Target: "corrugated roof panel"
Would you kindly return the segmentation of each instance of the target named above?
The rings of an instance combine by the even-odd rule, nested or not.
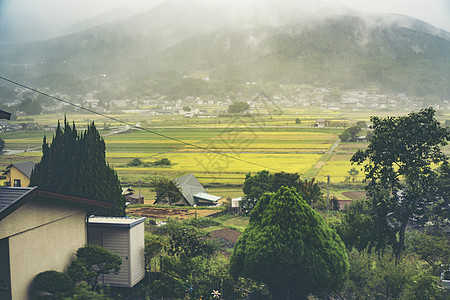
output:
[[[36,188],[34,187],[0,187],[0,214],[4,211],[9,207],[20,200],[30,192]]]
[[[210,201],[215,202],[222,198],[221,197],[213,195],[206,193],[201,192],[196,194],[193,196],[202,200]]]

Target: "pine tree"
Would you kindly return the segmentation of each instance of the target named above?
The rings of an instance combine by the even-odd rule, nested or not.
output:
[[[92,122],[84,133],[78,134],[74,123],[72,127],[65,119],[64,124],[64,128],[62,130],[59,122],[51,144],[48,144],[46,137],[44,137],[42,149],[43,155],[40,162],[36,164],[34,170],[31,175],[30,186],[37,186],[54,191],[113,202],[114,206],[110,209],[103,209],[99,210],[95,209],[88,211],[88,214],[95,213],[96,215],[125,216],[125,200],[121,193],[122,192],[119,180],[115,171],[107,164],[105,154],[106,147],[103,139]]]

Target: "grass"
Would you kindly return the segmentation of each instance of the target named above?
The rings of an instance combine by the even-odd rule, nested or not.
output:
[[[214,219],[222,223],[225,227],[235,229],[241,232],[245,230],[248,225],[250,217],[246,216],[239,216],[227,215],[223,215]]]

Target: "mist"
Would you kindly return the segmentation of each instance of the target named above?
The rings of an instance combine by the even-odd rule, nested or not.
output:
[[[27,42],[43,40],[93,27],[147,11],[164,2],[189,2],[185,0],[98,0],[94,1],[84,0],[68,0],[64,1],[52,0],[33,1],[29,0],[0,0],[0,44],[5,44]],[[269,25],[277,25],[280,15],[298,21],[338,14],[370,14],[387,13],[404,14],[427,22],[436,27],[450,31],[450,2],[445,0],[432,0],[428,1],[416,0],[382,1],[340,0],[319,1],[307,0],[284,0],[280,1],[256,0],[239,1],[235,0],[192,0],[196,2],[201,2],[218,10],[222,9],[230,13],[229,20],[236,20],[238,26],[246,26],[238,22],[248,15],[261,22],[265,22]]]

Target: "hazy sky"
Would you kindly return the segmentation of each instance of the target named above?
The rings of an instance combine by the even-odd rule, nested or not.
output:
[[[0,0],[0,36],[11,33],[19,39],[21,35],[25,38],[35,39],[44,36],[53,35],[59,33],[67,27],[73,24],[119,7],[128,6],[133,6],[135,10],[120,10],[127,15],[140,8],[142,12],[165,0],[37,0]],[[450,32],[450,0],[327,0],[332,4],[341,4],[360,11],[372,13],[395,13],[407,15],[426,21],[434,26]],[[203,0],[208,2],[219,1],[243,3],[245,1],[259,1],[257,0]],[[299,3],[318,3],[313,0],[290,0]]]

